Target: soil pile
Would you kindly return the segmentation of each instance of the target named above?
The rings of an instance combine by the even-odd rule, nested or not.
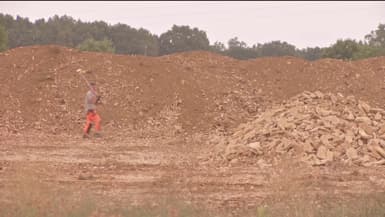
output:
[[[259,96],[253,96],[251,91],[242,91],[242,95],[232,91],[238,89],[238,78],[234,75],[236,71],[236,60],[220,56],[207,52],[202,52],[179,54],[155,58],[151,57],[104,54],[102,53],[84,52],[57,46],[35,46],[19,48],[1,53],[0,58],[2,65],[0,69],[0,77],[2,84],[0,88],[2,104],[0,106],[1,121],[0,130],[11,132],[21,132],[26,129],[40,129],[47,132],[58,133],[62,132],[71,133],[81,132],[84,120],[84,98],[88,86],[78,73],[83,73],[89,81],[96,81],[102,99],[98,109],[103,121],[102,127],[116,130],[125,129],[141,129],[146,127],[161,128],[171,127],[177,132],[215,128],[221,125],[220,121],[227,118],[220,112],[224,106],[227,113],[235,111],[230,117],[235,117],[230,122],[239,121],[248,115],[247,109],[249,104],[256,105]],[[243,98],[252,100],[233,103],[229,101]]]
[[[265,110],[266,106],[274,102],[280,102],[304,91],[340,92],[345,95],[354,95],[357,99],[364,100],[376,106],[382,105],[385,101],[383,94],[385,67],[385,58],[373,58],[361,61],[347,62],[327,59],[311,62],[291,57],[262,58],[253,60],[242,61],[204,51],[187,52],[158,57],[135,56],[88,52],[52,45],[23,47],[0,53],[0,100],[0,132],[23,132],[30,129],[53,133],[80,133],[84,123],[84,97],[88,87],[79,74],[83,72],[87,79],[97,83],[103,104],[99,105],[98,111],[101,115],[104,129],[118,130],[142,130],[155,129],[173,134],[215,130],[228,131],[257,114]]]

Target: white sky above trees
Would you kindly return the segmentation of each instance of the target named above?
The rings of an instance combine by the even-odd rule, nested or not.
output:
[[[307,1],[286,1],[282,2],[272,1],[232,1],[167,1],[115,1],[39,1],[0,1],[0,13],[29,18],[31,22],[41,18],[47,19],[55,15],[67,15],[77,20],[90,22],[95,21],[104,21],[109,24],[123,23],[135,28],[143,28],[158,36],[171,29],[172,25],[187,25],[193,28],[195,27],[206,32],[211,44],[218,40],[226,45],[229,39],[235,37],[244,42],[249,46],[259,43],[264,43],[276,40],[284,41],[299,48],[314,47],[326,47],[334,43],[339,39],[348,39],[363,40],[365,35],[376,29],[380,23],[385,24],[385,1],[372,2],[359,1],[335,2],[317,1],[313,2]]]

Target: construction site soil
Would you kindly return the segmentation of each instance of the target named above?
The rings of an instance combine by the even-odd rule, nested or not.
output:
[[[384,194],[385,182],[385,56],[355,61],[328,59],[309,61],[293,57],[270,57],[247,60],[239,60],[204,51],[187,52],[157,57],[153,57],[86,52],[54,45],[21,47],[0,53],[0,196],[0,209],[20,208],[20,198],[31,197],[15,193],[33,191],[30,182],[64,188],[71,192],[89,192],[113,204],[126,203],[130,205],[143,204],[165,195],[172,195],[193,204],[202,204],[210,210],[223,211],[232,216],[240,216],[247,210],[266,205],[282,204],[290,209],[290,200],[301,197],[316,204],[325,201],[344,201],[374,194]],[[82,139],[82,130],[85,123],[84,98],[88,88],[83,76],[96,83],[101,102],[96,109],[102,119],[102,138]],[[109,203],[103,203],[92,216],[102,215]],[[44,203],[44,196],[32,199],[37,204]]]

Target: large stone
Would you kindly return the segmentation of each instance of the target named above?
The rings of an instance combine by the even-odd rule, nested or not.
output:
[[[375,113],[379,113],[383,115],[385,115],[385,110],[380,108],[372,108],[371,107],[370,112]]]
[[[329,161],[333,161],[334,159],[334,153],[332,151],[328,150],[326,156],[326,160]]]
[[[385,158],[385,151],[381,146],[383,142],[383,140],[379,139],[373,139],[369,141],[368,148],[370,150],[373,152],[375,152],[384,158]]]
[[[361,117],[356,117],[355,121],[359,123],[365,123],[369,125],[371,125],[372,122],[370,118],[365,116],[359,116]]]
[[[289,123],[285,120],[284,119],[280,119],[277,121],[277,125],[280,129],[285,130],[290,130],[295,129],[296,125],[293,123]]]
[[[360,129],[364,130],[366,134],[367,133],[369,135],[373,135],[374,131],[375,132],[372,126],[368,125],[369,124],[362,122],[364,123],[359,123],[358,125]]]
[[[303,146],[303,148],[304,152],[308,153],[312,153],[314,150],[313,146],[307,142],[305,142]]]
[[[350,112],[347,112],[346,116],[345,114],[345,119],[351,121],[355,120],[355,117],[352,112],[348,111]]]
[[[358,139],[356,144],[360,147],[361,147],[365,144],[364,143],[363,139]],[[353,146],[356,147],[358,146]]]
[[[376,121],[380,121],[382,119],[382,115],[380,113],[376,113],[376,116],[375,114],[374,118]]]
[[[326,148],[325,146],[320,146],[317,151],[317,157],[322,160],[331,161],[333,161],[334,155],[334,153]]]
[[[284,153],[288,152],[292,147],[293,149],[293,144],[289,139],[283,138],[276,144],[278,144],[276,148],[276,152],[280,153]]]
[[[379,135],[381,135],[385,134],[385,124],[383,124],[378,131],[377,131]]]
[[[348,158],[353,160],[358,158],[358,155],[357,150],[351,147],[346,150],[346,154]]]
[[[367,148],[370,152],[370,155],[375,158],[380,160],[381,156],[377,151],[376,149],[377,145],[379,148],[380,139],[371,139],[368,143]]]
[[[327,110],[323,108],[316,108],[316,111],[318,115],[323,116],[328,116],[332,114],[333,112],[331,110]]]
[[[333,141],[333,137],[327,134],[323,135],[320,137],[320,139],[322,144],[327,147],[331,147],[331,142]]]
[[[385,140],[385,134],[381,134],[383,135],[379,135],[377,138]]]
[[[335,132],[331,135],[333,135],[333,146],[336,146],[342,144],[345,140],[345,135],[343,133],[339,132]]]
[[[364,156],[360,158],[360,161],[363,163],[371,161],[370,160],[370,156],[366,154],[365,156],[364,154]]]
[[[327,153],[328,151],[326,147],[324,146],[320,146],[317,151],[317,154],[316,154],[319,159],[327,159]]]
[[[364,139],[368,140],[366,139],[370,139],[373,137],[371,135],[367,134],[364,130],[360,128],[358,131],[360,138]]]
[[[249,147],[249,150],[255,154],[260,155],[263,153],[262,148],[260,142],[252,142],[254,143],[250,143],[245,146]]]
[[[338,100],[336,96],[332,95],[330,95],[330,98],[333,104],[336,104],[337,100]]]
[[[327,116],[322,119],[328,122],[334,126],[336,127],[340,125],[341,124],[341,120],[336,116],[332,115],[331,116]]]
[[[350,144],[354,141],[354,137],[355,137],[353,132],[351,130],[347,130],[344,136],[345,138],[345,142],[349,144]]]
[[[346,97],[347,102],[353,105],[355,105],[357,103],[355,97],[352,95],[350,95]]]
[[[246,133],[242,136],[243,141],[247,141],[255,137],[256,137],[257,133],[253,130],[250,131]]]
[[[371,108],[368,104],[364,102],[359,100],[358,108],[362,110],[367,113],[369,113]]]

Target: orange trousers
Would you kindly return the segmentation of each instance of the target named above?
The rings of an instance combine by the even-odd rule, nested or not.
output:
[[[96,131],[100,131],[101,128],[100,123],[101,119],[99,115],[95,112],[97,111],[89,110],[87,113],[86,120],[86,124],[83,130],[85,134],[88,134],[92,126],[92,124],[95,124],[95,127]]]

